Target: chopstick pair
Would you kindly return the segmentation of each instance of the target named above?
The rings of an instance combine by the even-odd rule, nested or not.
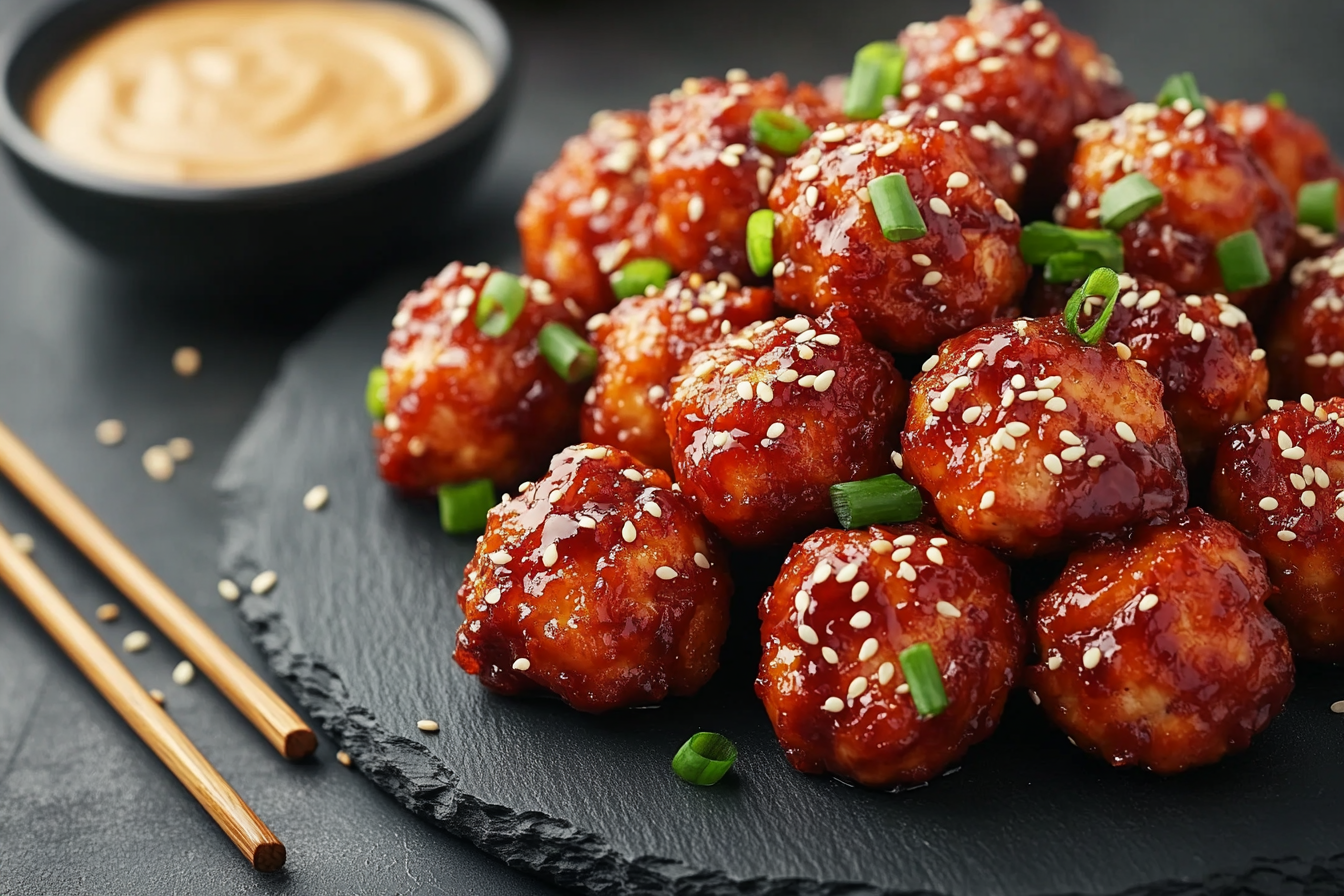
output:
[[[76,545],[139,610],[184,653],[287,759],[300,759],[316,749],[316,736],[303,720],[153,572],[138,559],[4,424],[0,422],[0,471]],[[285,863],[286,849],[199,751],[32,560],[14,548],[5,529],[0,526],[0,576],[100,692],[209,813],[254,866],[261,871],[276,871]]]

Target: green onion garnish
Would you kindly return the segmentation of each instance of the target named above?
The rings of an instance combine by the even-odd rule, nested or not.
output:
[[[1119,294],[1119,278],[1115,271],[1102,267],[1093,271],[1080,288],[1076,290],[1068,302],[1064,311],[1064,320],[1067,330],[1073,335],[1088,345],[1095,345],[1100,342],[1113,311]],[[1078,318],[1086,299],[1091,296],[1100,296],[1106,299],[1104,307],[1094,324],[1085,331],[1079,331]]]
[[[1325,180],[1310,182],[1302,185],[1298,194],[1298,223],[1314,225],[1326,233],[1337,232],[1337,208],[1339,189],[1339,181],[1335,178]]]
[[[1245,230],[1220,241],[1215,250],[1226,290],[1230,292],[1259,287],[1268,284],[1272,278],[1257,234],[1252,230]]]
[[[1123,268],[1123,246],[1120,237],[1110,230],[1069,228],[1048,222],[1037,222],[1025,225],[1019,244],[1024,259],[1028,264],[1035,265],[1047,264],[1052,256],[1062,253],[1083,252],[1094,254],[1100,258],[1099,262],[1073,279],[1084,276],[1096,267],[1103,266],[1119,269]]]
[[[919,642],[903,650],[898,657],[913,701],[920,716],[926,718],[939,715],[947,708],[948,702],[938,665],[928,642]]]
[[[644,295],[650,286],[660,291],[665,287],[673,272],[671,266],[666,262],[657,258],[641,258],[628,262],[610,276],[610,281],[615,297],[619,300],[635,296]]]
[[[442,485],[438,491],[440,520],[443,531],[450,534],[467,534],[481,531],[485,528],[487,512],[497,503],[492,482],[488,479],[478,479],[459,485]]]
[[[762,109],[754,113],[750,121],[750,132],[753,142],[782,155],[789,156],[794,155],[811,134],[812,130],[807,124],[795,117],[777,109]]]
[[[1190,104],[1192,109],[1205,109],[1202,92],[1201,94],[1193,74],[1189,72],[1184,72],[1171,75],[1163,84],[1158,94],[1156,101],[1159,106],[1171,106],[1177,99],[1186,99]]]
[[[733,765],[737,757],[736,747],[730,740],[718,734],[709,732],[699,732],[691,737],[678,751],[672,761],[672,769],[684,782],[704,786],[712,785],[720,781]]]
[[[1046,282],[1051,284],[1070,283],[1085,277],[1098,268],[1110,266],[1102,256],[1092,251],[1068,251],[1054,254],[1043,265],[1043,276]]]
[[[874,178],[867,186],[871,202],[884,236],[889,241],[896,242],[923,237],[927,232],[927,228],[919,209],[914,200],[904,174],[894,173]]]
[[[565,325],[551,321],[542,327],[538,336],[538,345],[541,352],[553,369],[568,382],[577,382],[591,375],[597,367],[597,353],[587,341]]]
[[[383,367],[376,367],[370,370],[366,383],[365,400],[368,413],[373,420],[382,420],[386,414],[386,405],[388,398],[388,373]]]
[[[1281,91],[1270,91],[1265,100],[1265,104],[1273,108],[1283,110],[1288,108],[1288,103],[1286,95]]]
[[[748,218],[746,232],[746,246],[749,265],[753,273],[758,276],[765,276],[770,273],[774,265],[773,248],[774,224],[774,212],[768,208],[754,211]]]
[[[475,321],[478,331],[484,335],[496,338],[508,332],[522,311],[528,294],[517,276],[503,271],[497,271],[490,275],[481,291],[476,310]]]
[[[1140,172],[1133,172],[1107,187],[1101,195],[1099,206],[1102,227],[1114,230],[1120,229],[1153,208],[1161,204],[1163,200],[1163,193]]]
[[[846,116],[857,120],[878,118],[884,110],[883,101],[885,97],[900,94],[907,51],[895,42],[878,41],[867,44],[855,54],[851,75],[846,84],[843,109]]]
[[[870,525],[911,521],[917,519],[922,511],[922,499],[917,489],[895,474],[886,474],[871,479],[840,483],[831,486],[830,495],[834,511],[842,527],[848,529],[862,528]]]

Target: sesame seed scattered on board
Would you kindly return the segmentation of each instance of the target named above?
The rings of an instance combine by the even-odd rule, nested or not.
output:
[[[440,728],[439,724],[435,721],[430,719],[422,719],[417,722],[417,727],[420,731],[431,733],[438,732]]]
[[[241,593],[238,585],[231,580],[227,579],[223,579],[218,582],[217,589],[220,597],[229,601],[235,601],[239,599]]]
[[[169,481],[175,473],[175,461],[166,446],[153,446],[145,451],[142,457],[142,464],[147,474],[156,481]]]
[[[1344,714],[1344,700],[1340,700],[1332,703],[1330,707],[1332,712],[1337,713]]]
[[[325,507],[329,499],[329,489],[324,485],[315,485],[303,497],[302,502],[305,509],[314,512],[318,511]]]
[[[166,443],[165,447],[172,460],[176,462],[183,462],[188,460],[194,455],[194,445],[189,439],[182,437],[176,437],[171,439]]]
[[[118,619],[120,614],[120,610],[118,605],[114,603],[106,603],[101,605],[96,609],[95,614],[96,618],[102,622],[109,623]]]
[[[195,376],[201,368],[202,358],[200,351],[193,347],[185,346],[177,349],[172,356],[172,365],[175,372],[179,375],[185,377]]]
[[[172,679],[174,683],[180,686],[185,686],[191,683],[195,676],[195,668],[191,662],[184,659],[175,666],[172,673]]]
[[[99,423],[95,429],[95,439],[101,445],[111,447],[119,444],[125,439],[126,429],[122,421],[114,419],[107,419]]]
[[[145,650],[150,644],[150,635],[142,630],[136,630],[127,634],[123,639],[122,645],[124,650],[128,652],[139,652]]]
[[[13,533],[10,538],[12,547],[21,554],[30,555],[35,551],[35,543],[32,537],[26,533]]]
[[[166,696],[162,690],[156,688],[148,690],[148,694],[154,702],[160,706],[164,706],[166,703]]]
[[[352,763],[352,760],[349,754],[343,750],[338,750],[335,757],[337,762],[343,766],[350,767]]]
[[[271,591],[277,583],[278,579],[277,573],[271,570],[267,570],[260,573],[251,580],[250,589],[254,594],[263,595]]]

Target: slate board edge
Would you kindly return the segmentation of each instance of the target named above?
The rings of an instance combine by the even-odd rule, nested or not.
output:
[[[287,683],[303,707],[351,757],[356,768],[405,808],[513,867],[568,888],[596,894],[674,894],[678,896],[956,896],[928,891],[892,890],[857,882],[830,882],[793,878],[735,879],[718,870],[691,868],[669,857],[624,855],[601,836],[555,816],[493,804],[461,789],[456,774],[420,744],[389,732],[378,723],[373,712],[352,702],[339,672],[320,657],[303,650],[281,611],[282,601],[250,594],[238,603],[252,639],[276,674]],[[215,484],[225,503],[225,534],[220,564],[224,574],[244,583],[262,568],[256,559],[257,521],[266,514],[264,489],[250,488],[244,471],[254,441],[265,442],[268,420],[285,418],[271,409],[281,405],[294,368],[301,363],[304,346],[319,337],[320,329],[286,354],[280,374],[230,450]],[[1244,869],[1215,873],[1199,881],[1164,880],[1136,886],[1111,896],[1324,896],[1344,891],[1344,852],[1317,858],[1286,857],[1255,859]]]

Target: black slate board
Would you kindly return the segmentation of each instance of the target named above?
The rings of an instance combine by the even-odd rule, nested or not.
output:
[[[1000,732],[970,753],[959,769],[925,787],[896,794],[869,792],[789,769],[750,687],[757,657],[754,600],[777,569],[778,557],[756,556],[738,563],[739,596],[722,670],[700,695],[655,708],[588,717],[547,699],[511,700],[488,694],[450,660],[459,615],[454,596],[473,543],[441,534],[431,504],[402,500],[377,480],[361,396],[366,371],[375,361],[407,275],[369,291],[290,354],[282,374],[233,451],[219,480],[230,507],[222,566],[241,583],[263,568],[277,569],[280,583],[269,596],[245,598],[241,610],[273,667],[365,773],[407,807],[511,863],[571,887],[595,893],[847,893],[1042,894],[1337,893],[1344,887],[1344,824],[1341,720],[1328,706],[1344,694],[1344,673],[1306,667],[1287,710],[1247,753],[1174,779],[1108,768],[1073,749],[1020,695],[1010,703]],[[672,753],[691,732],[718,730],[738,743],[741,756],[735,774],[714,789],[685,786],[667,768]],[[330,506],[316,515],[303,510],[300,497],[317,482],[331,488]],[[439,734],[419,733],[414,723],[426,716],[442,722]]]

